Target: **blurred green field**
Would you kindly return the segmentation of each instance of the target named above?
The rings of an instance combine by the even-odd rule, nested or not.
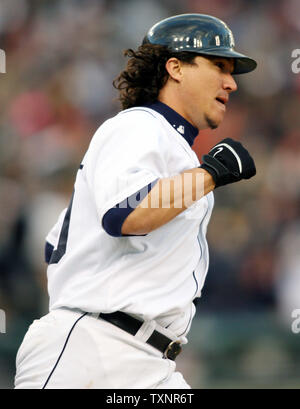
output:
[[[255,314],[238,314],[234,313],[221,316],[206,314],[194,321],[189,337],[189,343],[185,346],[184,353],[178,358],[178,369],[182,370],[186,378],[193,388],[216,389],[230,389],[249,388],[260,389],[265,388],[269,389],[300,388],[300,335],[293,334],[290,328],[281,324],[273,313]]]

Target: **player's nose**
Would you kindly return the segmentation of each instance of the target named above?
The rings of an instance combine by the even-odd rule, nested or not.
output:
[[[223,85],[225,90],[230,93],[233,92],[235,92],[238,88],[237,84],[231,73],[227,73],[226,75],[225,73]]]

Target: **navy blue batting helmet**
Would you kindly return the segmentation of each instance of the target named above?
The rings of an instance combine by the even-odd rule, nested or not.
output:
[[[232,32],[226,24],[221,20],[212,16],[200,14],[183,14],[167,18],[155,24],[148,32],[144,38],[143,44],[154,44],[166,46],[172,51],[176,52],[187,51],[202,55],[216,56],[228,58],[233,58],[235,62],[235,66],[233,74],[241,74],[251,72],[256,68],[257,64],[255,60],[234,50],[235,44]]]

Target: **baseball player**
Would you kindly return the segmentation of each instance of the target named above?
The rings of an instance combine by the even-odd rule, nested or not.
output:
[[[256,61],[235,51],[232,32],[224,22],[211,16],[198,14],[185,14],[171,17],[156,24],[149,30],[137,51],[127,50],[128,65],[114,83],[119,92],[123,110],[101,125],[95,134],[77,172],[73,193],[68,208],[61,213],[56,224],[47,236],[46,253],[50,312],[30,326],[17,355],[15,388],[108,388],[169,388],[186,389],[190,387],[176,368],[175,359],[185,343],[195,312],[196,299],[200,297],[207,272],[209,260],[206,233],[214,202],[213,191],[218,187],[253,177],[256,172],[253,159],[241,144],[229,138],[221,141],[200,161],[191,147],[199,131],[206,128],[216,128],[223,120],[230,94],[238,89],[233,75],[246,73],[256,69]]]

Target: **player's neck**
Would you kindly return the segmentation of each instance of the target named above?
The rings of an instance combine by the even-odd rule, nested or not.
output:
[[[192,125],[199,130],[204,129],[208,126],[199,127],[199,122],[197,125],[193,120],[190,116],[189,116],[185,105],[180,96],[172,87],[165,86],[160,92],[158,96],[158,101],[159,101],[167,105],[175,111],[180,115]]]
[[[183,109],[181,108],[180,103],[177,102],[176,99],[171,98],[166,96],[167,95],[160,96],[159,94],[158,100],[163,103],[167,105],[179,114],[185,119],[189,122],[191,123],[189,119],[186,116]]]

